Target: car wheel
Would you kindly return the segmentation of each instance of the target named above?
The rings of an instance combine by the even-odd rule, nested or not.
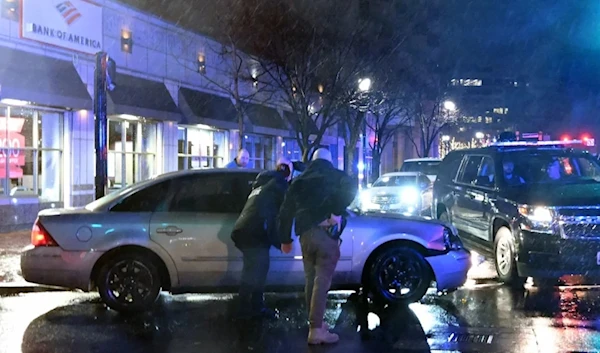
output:
[[[159,295],[161,287],[159,271],[154,263],[144,255],[133,253],[123,253],[112,258],[105,263],[100,270],[96,281],[99,293],[102,299],[106,305],[115,310],[122,312],[138,312],[150,309],[157,299]]]
[[[375,300],[381,301],[386,303],[403,304],[409,304],[420,300],[426,293],[431,283],[432,277],[430,267],[422,255],[417,251],[411,248],[396,247],[388,249],[379,254],[371,266],[370,272],[369,285]]]
[[[514,250],[514,245],[511,232],[507,227],[500,227],[496,233],[494,245],[494,260],[495,266],[499,279],[506,284],[518,286],[523,285],[525,282],[526,278],[519,277],[518,275]]]

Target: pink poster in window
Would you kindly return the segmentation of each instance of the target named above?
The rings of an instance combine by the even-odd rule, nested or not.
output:
[[[21,133],[24,123],[24,119],[20,118],[12,118],[0,117],[0,179],[5,178],[6,172],[6,163],[8,158],[9,174],[9,178],[19,178],[23,177],[23,170],[22,168],[25,164],[25,154],[18,149],[25,147],[25,138]]]

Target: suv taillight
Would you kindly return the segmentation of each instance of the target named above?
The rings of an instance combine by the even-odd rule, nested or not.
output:
[[[31,236],[31,242],[33,246],[37,247],[41,247],[46,246],[46,247],[53,246],[59,246],[46,230],[40,223],[37,219],[32,229]]]

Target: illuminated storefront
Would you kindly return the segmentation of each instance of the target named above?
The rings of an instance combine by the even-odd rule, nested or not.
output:
[[[197,125],[199,126],[178,126],[178,170],[191,169],[223,168],[228,162],[230,152],[228,148],[229,132],[224,130],[215,129],[208,126]]]

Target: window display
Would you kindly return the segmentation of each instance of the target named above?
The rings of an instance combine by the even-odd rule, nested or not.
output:
[[[0,105],[0,195],[14,197],[37,197],[44,202],[56,202],[61,200],[62,141],[63,137],[63,113],[39,109],[33,107]]]

